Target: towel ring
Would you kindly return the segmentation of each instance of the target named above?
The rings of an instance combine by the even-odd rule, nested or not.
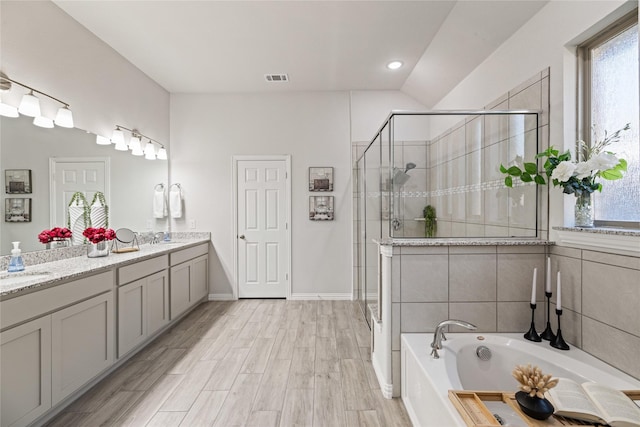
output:
[[[157,190],[159,188],[163,190],[164,190],[164,184],[162,183],[157,184],[155,185],[154,190]]]
[[[177,188],[181,190],[181,185],[179,183],[175,183],[170,186],[170,191],[174,186],[179,187]]]

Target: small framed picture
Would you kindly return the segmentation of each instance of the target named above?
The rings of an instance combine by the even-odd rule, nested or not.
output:
[[[6,198],[5,201],[5,222],[31,222],[31,198]]]
[[[333,167],[309,167],[309,191],[320,192],[329,192],[333,191]]]
[[[31,170],[27,169],[6,169],[5,172],[5,188],[7,194],[28,194],[32,193],[31,178]]]
[[[325,220],[334,220],[334,196],[310,196],[309,217],[310,220],[318,221]]]

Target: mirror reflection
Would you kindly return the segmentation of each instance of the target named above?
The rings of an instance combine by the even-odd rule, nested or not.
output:
[[[152,205],[155,187],[160,183],[167,187],[168,169],[167,160],[147,160],[141,156],[133,156],[130,151],[115,151],[112,145],[96,145],[96,135],[81,130],[56,127],[51,129],[34,126],[30,117],[21,116],[17,118],[0,117],[0,165],[3,182],[3,209],[9,202],[11,212],[18,209],[12,205],[29,206],[28,221],[12,221],[19,216],[12,213],[9,218],[4,214],[0,226],[0,255],[10,254],[12,241],[20,241],[24,252],[46,249],[37,237],[43,230],[67,226],[68,201],[74,193],[79,191],[85,193],[87,200],[92,200],[97,191],[103,192],[108,206],[109,228],[128,228],[138,232],[167,230],[167,218],[155,218]],[[7,171],[30,171],[30,193],[8,193],[5,173]]]

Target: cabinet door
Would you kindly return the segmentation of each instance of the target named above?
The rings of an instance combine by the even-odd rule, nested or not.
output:
[[[113,293],[111,291],[51,314],[52,341],[51,345],[52,351],[52,405],[56,404],[82,386],[105,369],[112,365],[113,361],[114,320],[113,315]]]
[[[193,304],[199,301],[209,293],[208,284],[208,256],[206,255],[197,258],[192,261],[191,260],[190,282],[192,298],[191,303]]]
[[[164,326],[169,323],[169,290],[168,275],[166,271],[161,272],[148,277],[146,287],[146,291],[147,301],[146,305],[147,313],[147,335],[150,336],[155,332]]]
[[[190,266],[188,262],[172,267],[171,266],[170,299],[171,311],[170,309],[171,320],[175,319],[189,308],[191,299],[190,294]]]
[[[1,412],[0,425],[8,427],[26,426],[41,415],[51,408],[51,316],[45,316],[0,333],[0,376],[2,383],[0,390],[0,402]]]
[[[146,305],[146,287],[147,279],[141,279],[118,288],[118,357],[122,356],[141,343],[147,338]]]

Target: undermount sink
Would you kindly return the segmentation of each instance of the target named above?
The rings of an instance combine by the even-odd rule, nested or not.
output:
[[[19,284],[25,282],[45,279],[50,276],[50,272],[32,272],[28,271],[18,272],[14,272],[10,273],[5,271],[5,272],[0,273],[0,281],[7,283],[15,284]]]

